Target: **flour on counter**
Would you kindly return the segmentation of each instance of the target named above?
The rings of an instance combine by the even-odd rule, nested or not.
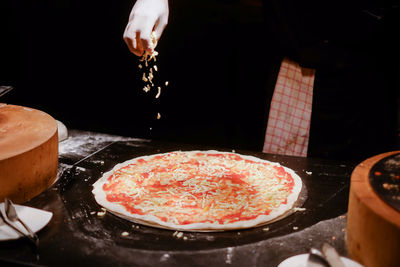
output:
[[[125,137],[118,136],[105,134],[96,133],[87,131],[69,130],[69,138],[59,143],[59,152],[60,156],[69,155],[86,156],[111,143],[121,141],[129,141],[148,142],[148,140],[144,139]]]

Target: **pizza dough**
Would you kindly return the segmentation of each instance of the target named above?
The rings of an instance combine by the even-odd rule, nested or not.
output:
[[[93,193],[97,202],[109,211],[119,216],[138,223],[163,228],[185,231],[216,231],[248,228],[257,226],[271,222],[285,214],[293,208],[299,196],[302,186],[301,178],[292,170],[279,164],[254,157],[235,153],[210,151],[178,151],[135,158],[117,165],[110,171],[105,173],[98,181],[93,184]]]

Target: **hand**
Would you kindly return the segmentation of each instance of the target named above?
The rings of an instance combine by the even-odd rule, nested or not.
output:
[[[152,37],[151,37],[153,30],[156,40],[158,41],[162,33],[168,22],[169,11],[168,0],[137,0],[131,11],[128,23],[125,30],[123,37],[131,52],[138,56],[142,56],[144,52],[153,53],[156,43],[152,41]]]

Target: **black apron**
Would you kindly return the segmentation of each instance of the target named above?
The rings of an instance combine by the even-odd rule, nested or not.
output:
[[[397,135],[396,118],[397,114],[396,103],[399,87],[399,65],[398,44],[395,40],[398,30],[396,21],[399,17],[399,8],[393,3],[363,3],[332,1],[300,1],[264,0],[264,6],[267,37],[274,47],[268,51],[273,51],[275,60],[286,56],[296,61],[302,66],[316,69],[308,156],[315,157],[361,160],[375,154],[397,149],[396,145]]]

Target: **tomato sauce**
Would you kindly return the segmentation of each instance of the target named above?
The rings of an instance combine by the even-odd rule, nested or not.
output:
[[[196,223],[210,223],[217,222],[220,224],[232,223],[238,221],[244,221],[256,219],[260,215],[268,215],[272,211],[267,208],[263,208],[257,211],[254,211],[254,215],[242,215],[245,211],[243,207],[239,210],[226,209],[222,214],[209,215],[210,210],[210,206],[217,206],[214,201],[206,203],[206,207],[201,201],[204,201],[204,196],[214,195],[218,196],[217,192],[221,192],[223,201],[234,201],[235,198],[246,196],[246,201],[250,201],[259,191],[249,184],[247,180],[251,173],[245,169],[238,172],[233,169],[227,169],[222,176],[205,176],[206,171],[200,171],[205,162],[195,159],[191,159],[186,161],[182,161],[178,164],[171,164],[166,156],[158,155],[148,160],[138,159],[134,166],[141,168],[141,172],[136,173],[133,180],[139,188],[144,188],[146,197],[142,198],[137,195],[133,197],[123,193],[118,193],[120,182],[119,177],[125,177],[132,169],[132,164],[124,167],[117,171],[108,178],[109,184],[104,184],[102,189],[106,192],[106,197],[109,202],[117,202],[126,208],[127,211],[133,214],[144,215],[149,213],[135,207],[144,201],[151,202],[159,197],[158,192],[164,192],[169,191],[171,194],[164,195],[162,205],[166,207],[172,208],[173,212],[149,212],[153,215],[165,222],[171,221],[172,213],[181,225]],[[292,191],[294,186],[294,180],[290,174],[281,166],[273,166],[275,177],[286,186],[279,191]],[[266,164],[242,158],[241,156],[233,154],[224,154],[214,153],[208,154],[200,153],[196,153],[196,156],[201,156],[214,157],[237,161],[241,161],[248,164],[258,164],[262,166],[267,166]],[[186,176],[184,180],[171,180],[170,183],[161,184],[160,180],[148,180],[160,174],[168,176],[168,173],[176,169],[184,172]],[[213,185],[206,191],[194,191],[191,182],[189,187],[186,183],[189,180],[197,177],[202,177],[210,182],[207,186]],[[185,192],[185,189],[192,197],[182,198],[182,194],[179,196],[171,193],[171,191],[175,191]],[[160,162],[154,163],[147,169],[140,166],[139,164],[146,164],[158,159]],[[186,209],[185,213],[177,213],[176,208],[181,208]],[[280,199],[280,204],[287,204],[287,198]],[[224,160],[219,166],[224,169]],[[143,181],[146,181],[147,186],[143,186]],[[201,187],[201,184],[195,186]],[[196,220],[196,216],[200,217]]]

